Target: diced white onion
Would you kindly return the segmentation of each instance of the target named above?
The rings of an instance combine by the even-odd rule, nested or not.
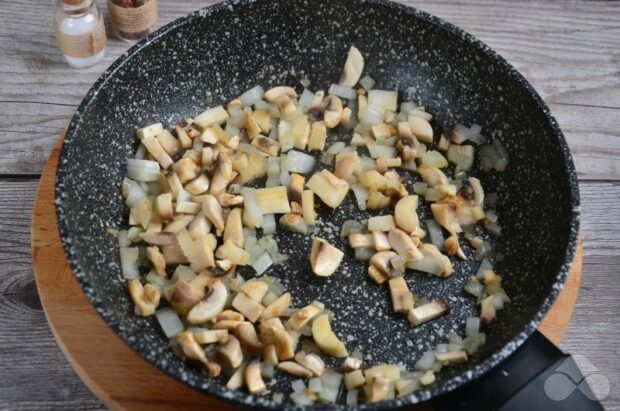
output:
[[[432,351],[426,351],[422,356],[416,363],[415,365],[415,369],[418,370],[422,371],[426,371],[432,368],[436,360],[435,353]]]
[[[372,158],[384,157],[385,158],[392,158],[396,157],[396,149],[393,147],[386,146],[378,144],[367,144],[368,150]]]
[[[480,328],[480,318],[478,317],[469,317],[466,319],[465,332],[466,336],[469,336],[467,337],[478,335]]]
[[[176,312],[169,308],[161,308],[154,313],[166,337],[171,338],[176,335],[184,329],[183,324]]]
[[[313,392],[317,393],[321,391],[322,391],[322,381],[320,377],[310,378],[308,385],[308,389]]]
[[[251,106],[257,101],[262,99],[264,95],[264,89],[258,85],[248,90],[241,95],[240,98],[241,101],[244,106]]]
[[[417,166],[415,160],[409,160],[411,161],[404,162],[401,167],[403,169],[408,171],[415,172],[417,171]]]
[[[260,255],[252,265],[257,274],[257,275],[261,275],[266,272],[266,271],[273,263],[272,259],[268,253],[262,253],[264,254]]]
[[[314,98],[314,93],[305,88],[299,99],[298,103],[299,107],[300,107],[305,111],[312,102]]]
[[[442,250],[444,246],[444,237],[441,228],[437,222],[433,219],[427,219],[426,223],[432,244],[436,246],[440,250]]]
[[[263,215],[263,223],[262,227],[264,235],[265,234],[274,234],[276,231],[276,222],[274,214],[267,214]]]
[[[483,243],[478,247],[474,253],[474,258],[478,261],[480,261],[492,254],[492,248],[491,244],[487,241],[483,241]]]
[[[326,371],[321,378],[322,382],[323,389],[318,395],[320,399],[327,402],[334,403],[337,399],[342,379],[342,374]]]
[[[242,188],[241,193],[244,199],[244,222],[251,221],[257,228],[262,227],[263,221],[263,216],[258,205],[255,194],[255,189],[249,188]]]
[[[359,261],[367,261],[371,259],[372,257],[376,252],[377,251],[371,248],[356,248],[354,251],[355,255],[355,259]]]
[[[422,259],[415,261],[408,261],[406,265],[407,268],[416,270],[428,273],[435,275],[440,275],[443,271],[443,267],[438,261],[433,258],[425,255]]]
[[[323,152],[321,156],[321,163],[325,164],[326,165],[332,165],[334,160],[334,154],[327,152]]]
[[[282,186],[289,186],[290,184],[291,178],[289,172],[285,170],[281,170],[280,177],[280,182]]]
[[[294,392],[294,393],[290,395],[290,399],[298,406],[304,406],[311,405],[312,403],[311,399],[303,392]]]
[[[371,90],[375,85],[376,83],[374,79],[368,75],[365,75],[359,82],[362,87],[367,91]]]
[[[397,104],[398,98],[398,91],[382,90],[373,89],[368,92],[368,102],[369,106],[379,107],[385,110],[396,112],[398,108]]]
[[[295,393],[304,393],[306,389],[306,386],[303,380],[296,380],[291,384],[292,388]]]
[[[444,343],[440,343],[442,344],[437,344],[436,349],[435,347],[435,352],[438,353],[446,353],[448,350],[448,345]]]
[[[286,167],[288,171],[296,173],[309,173],[314,168],[316,161],[314,157],[305,153],[296,150],[292,150],[287,153]]]
[[[139,277],[138,261],[139,255],[139,249],[136,247],[120,247],[120,260],[122,273],[124,278],[130,280],[135,279]]]
[[[480,279],[484,279],[483,278],[484,271],[491,269],[492,270],[493,269],[493,265],[492,264],[488,259],[484,259],[481,263],[476,274],[476,278]]]
[[[413,184],[413,187],[414,193],[424,196],[428,188],[428,184],[423,182],[417,182]]]
[[[357,405],[358,403],[358,398],[359,392],[356,388],[352,390],[348,390],[346,398],[346,405]]]
[[[138,181],[149,182],[153,181],[157,181],[160,171],[160,167],[158,162],[149,160],[137,159],[127,159],[127,174],[128,178]]]
[[[275,368],[273,364],[269,362],[261,362],[260,365],[261,376],[264,378],[268,379],[272,379],[274,376]]]
[[[378,125],[383,123],[384,115],[384,109],[380,107],[376,107],[371,105],[368,105],[365,110],[361,113],[360,118],[360,122],[370,126],[374,125]]]
[[[366,188],[360,184],[356,183],[350,186],[354,194],[359,210],[366,210],[366,203],[368,199],[369,195],[369,194]]]
[[[344,142],[335,142],[325,151],[328,153],[336,155],[344,151],[345,147],[346,146]]]
[[[343,223],[343,224],[341,228],[340,237],[342,238],[346,238],[349,234],[356,233],[361,233],[363,229],[363,225],[359,222],[355,220],[348,220]]]
[[[352,100],[357,98],[357,92],[352,88],[347,87],[336,84],[331,84],[328,93],[345,99]]]
[[[484,289],[484,285],[478,281],[474,280],[473,277],[464,285],[464,290],[470,294],[478,298],[482,296]]]

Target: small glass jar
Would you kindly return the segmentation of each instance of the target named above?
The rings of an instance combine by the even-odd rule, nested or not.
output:
[[[140,40],[152,32],[158,16],[157,0],[108,0],[108,9],[110,16],[110,20],[113,32],[119,39],[130,42]]]
[[[55,17],[55,27],[57,43],[65,59],[70,66],[78,68],[88,67],[98,63],[104,57],[107,40],[103,16],[96,6],[94,0],[56,0],[57,10]]]

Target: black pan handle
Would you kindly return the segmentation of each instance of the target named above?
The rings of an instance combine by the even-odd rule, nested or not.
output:
[[[535,331],[526,342],[507,359],[484,376],[452,392],[433,401],[433,408],[442,411],[485,411],[489,410],[512,411],[598,411],[603,409],[572,357],[564,353],[539,332]]]

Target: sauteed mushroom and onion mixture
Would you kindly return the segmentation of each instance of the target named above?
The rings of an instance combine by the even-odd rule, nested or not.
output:
[[[251,393],[267,393],[269,383],[277,378],[274,370],[297,377],[290,393],[271,393],[276,401],[284,401],[285,395],[298,406],[319,402],[375,402],[406,395],[431,384],[442,367],[467,361],[486,341],[481,327],[491,323],[499,310],[510,301],[490,261],[495,252],[487,238],[474,232],[475,224],[484,227],[487,235],[502,235],[494,207],[498,195],[485,193],[480,180],[469,174],[478,152],[481,170],[503,172],[509,160],[498,138],[487,143],[478,125],[468,127],[458,124],[435,135],[432,114],[410,100],[399,103],[399,91],[375,89],[375,81],[364,73],[364,60],[359,50],[351,46],[339,83],[313,93],[306,87],[300,95],[293,87],[280,86],[265,90],[257,85],[226,105],[211,108],[196,116],[179,121],[172,132],[157,123],[136,130],[139,146],[134,158],[129,160],[121,191],[129,211],[129,229],[117,230],[122,271],[137,315],[155,316],[177,353],[198,366],[211,378],[221,376],[230,390],[245,389]],[[389,287],[392,310],[407,318],[402,326],[416,327],[448,313],[449,302],[413,294],[408,287],[404,275],[451,276],[453,258],[467,259],[460,245],[468,241],[480,266],[464,287],[480,306],[480,316],[467,318],[462,337],[451,331],[446,342],[423,354],[411,371],[397,364],[365,364],[359,351],[350,351],[334,331],[338,316],[317,300],[302,307],[291,307],[291,296],[277,279],[268,275],[271,265],[288,264],[272,235],[279,229],[308,235],[308,275],[338,276],[338,268],[346,253],[368,263],[367,275],[379,286]],[[365,221],[346,220],[340,231],[352,250],[341,250],[314,234],[320,208],[337,209],[348,195],[352,195],[359,210],[371,210],[373,215]],[[417,209],[427,206],[433,218],[421,222]],[[347,135],[326,147],[334,128]],[[326,367],[325,358],[342,358],[340,367]],[[404,175],[416,175],[418,181],[406,187]]]

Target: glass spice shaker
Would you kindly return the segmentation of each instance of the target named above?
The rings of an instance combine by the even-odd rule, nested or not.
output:
[[[151,33],[158,17],[157,0],[108,0],[108,7],[112,28],[117,37],[126,41],[136,41]]]
[[[57,8],[55,19],[55,28],[57,44],[68,64],[72,67],[79,68],[89,67],[97,63],[104,57],[107,40],[103,16],[96,6],[94,0],[56,0]]]

